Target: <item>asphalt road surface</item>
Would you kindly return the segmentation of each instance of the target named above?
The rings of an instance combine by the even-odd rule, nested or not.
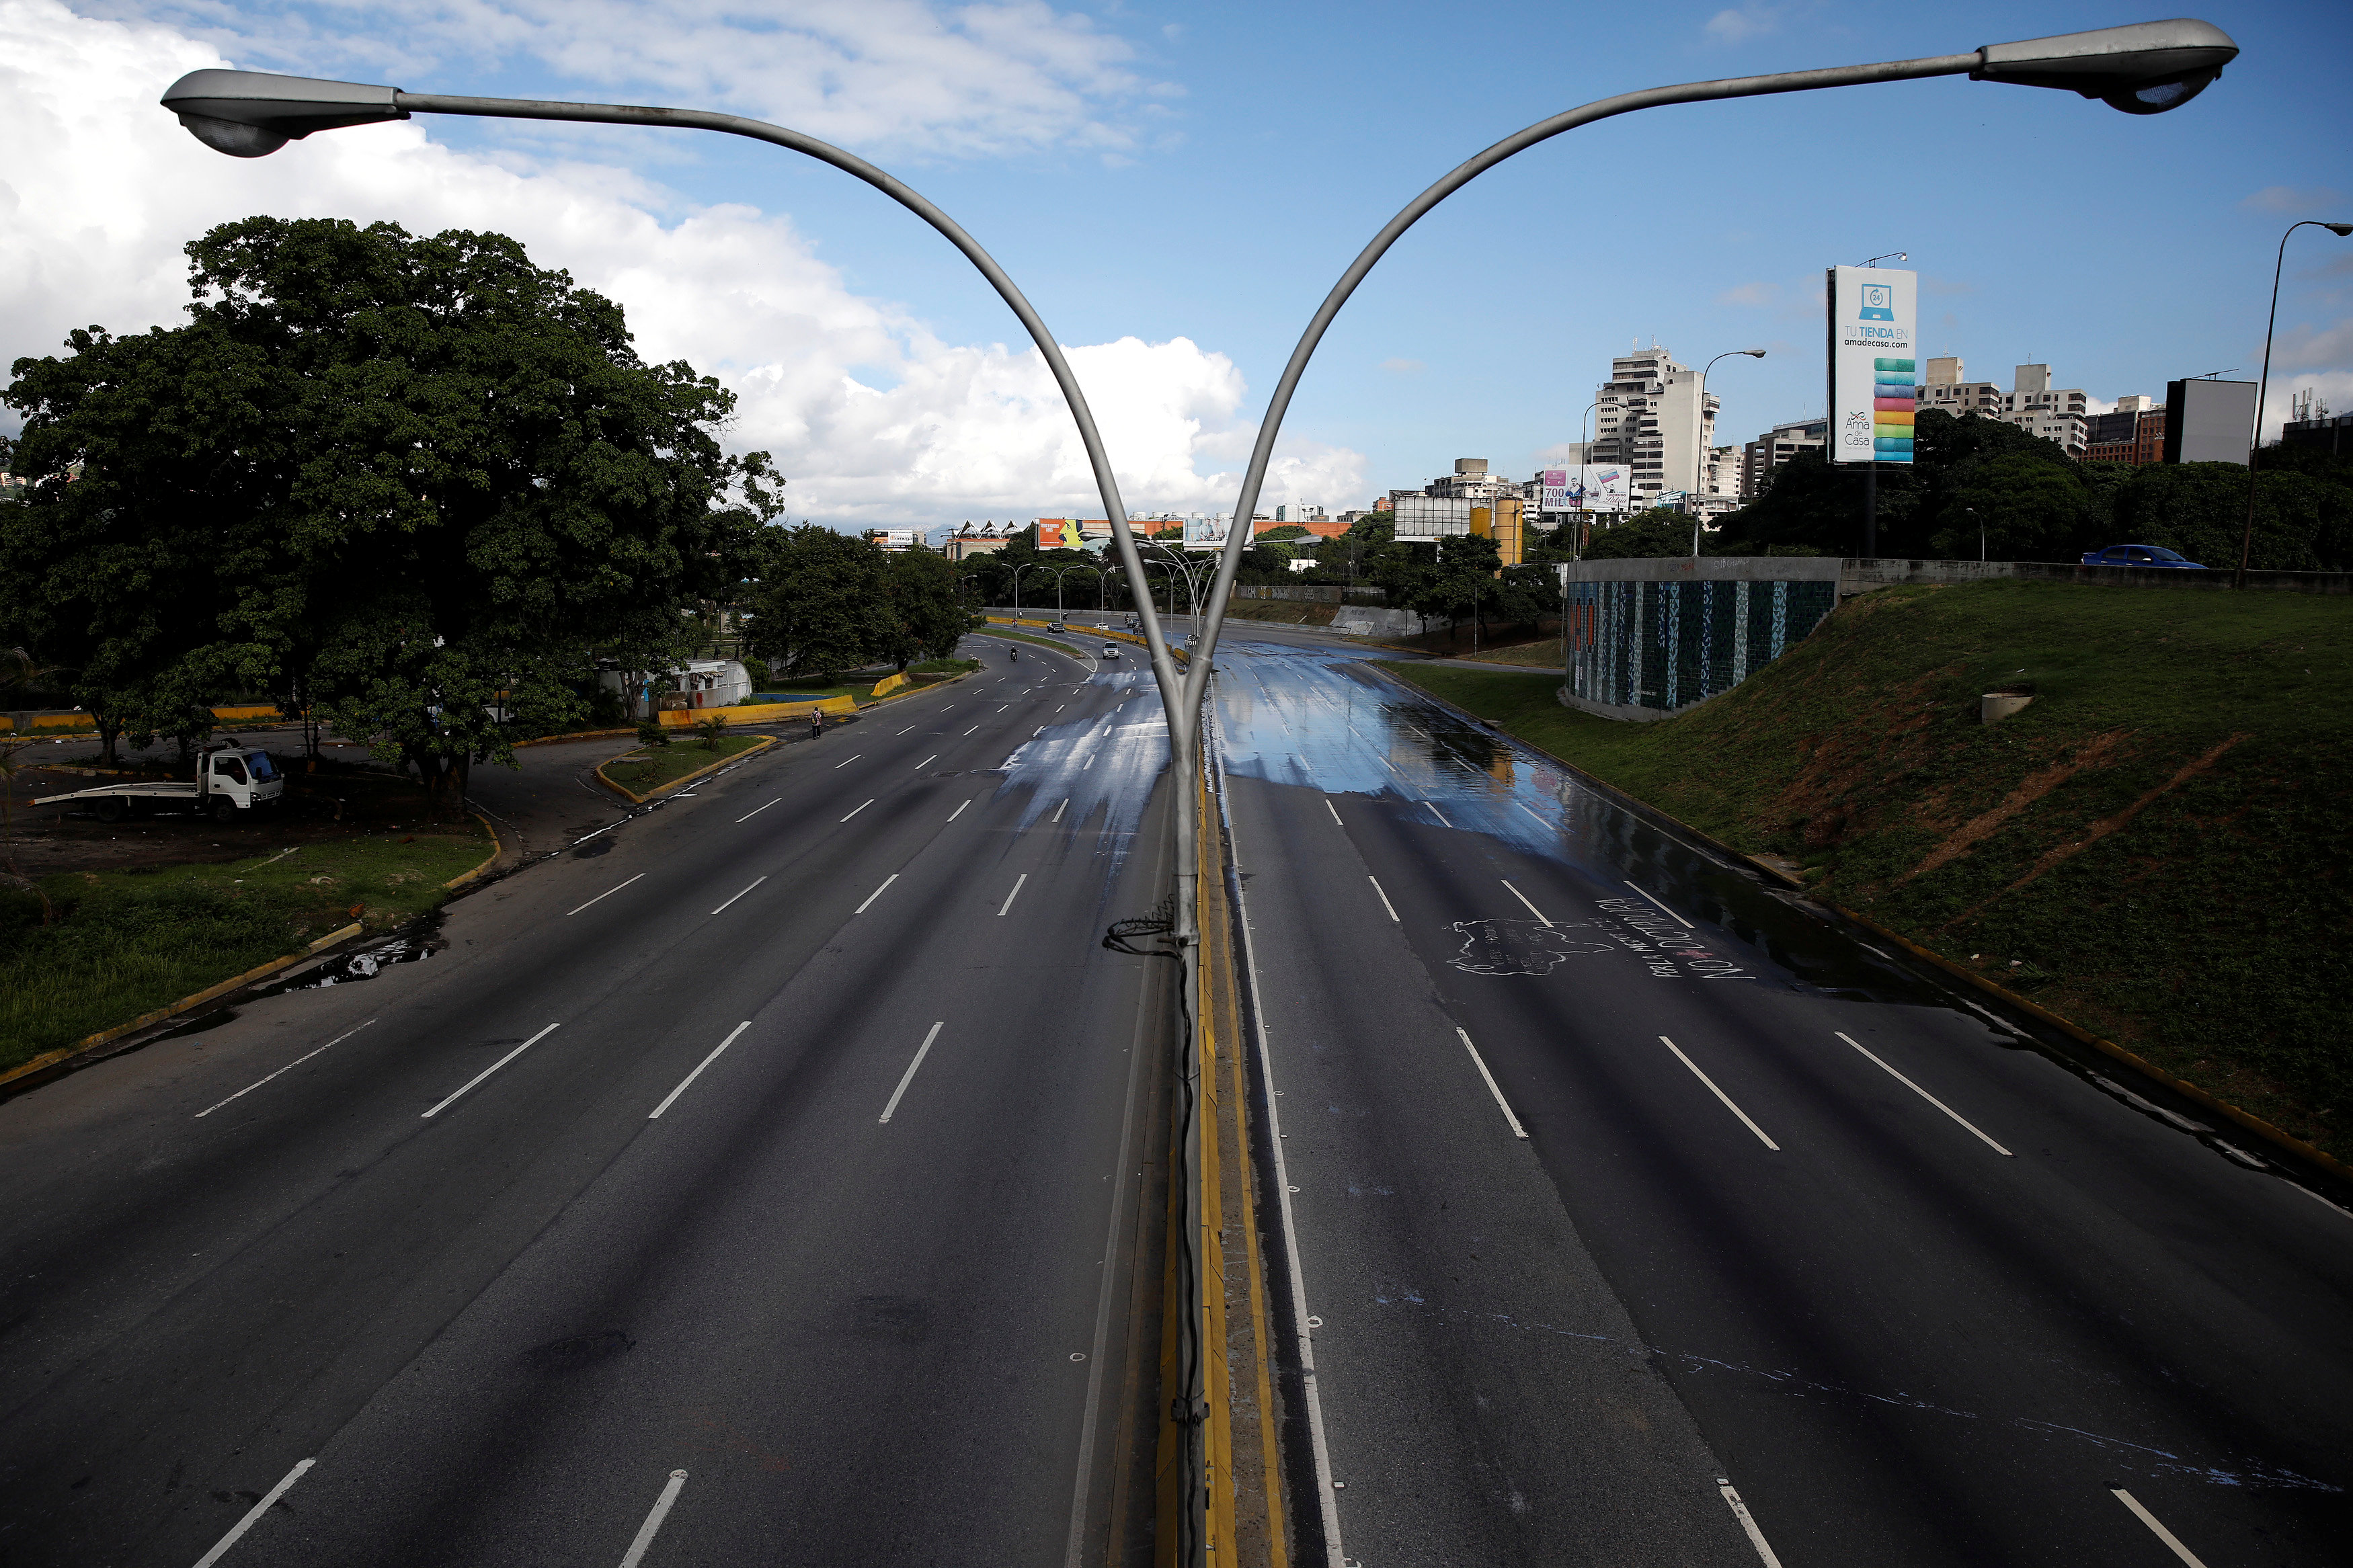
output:
[[[1651,828],[1524,749],[1363,667],[1360,651],[1234,624],[1219,655],[1221,737],[1306,1311],[1310,1318],[1340,1551],[1369,1568],[1441,1563],[2001,1564],[2321,1564],[2353,1561],[2353,1215],[2141,1105],[2134,1104],[1912,975],[1757,877]]]
[[[0,1559],[15,1568],[97,1565],[1063,1563],[1101,1558],[1122,1479],[1117,1411],[1132,1383],[1127,1258],[1136,1239],[1165,967],[1101,951],[1101,931],[1155,896],[1166,734],[1144,673],[978,640],[987,669],[758,758],[452,907],[441,952],[366,981],[265,999],[223,1027],[164,1041],[0,1106]]]

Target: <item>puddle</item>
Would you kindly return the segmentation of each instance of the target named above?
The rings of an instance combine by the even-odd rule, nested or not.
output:
[[[385,968],[429,958],[443,945],[437,939],[439,921],[436,918],[344,955],[288,981],[259,989],[257,995],[272,995],[373,979]]]

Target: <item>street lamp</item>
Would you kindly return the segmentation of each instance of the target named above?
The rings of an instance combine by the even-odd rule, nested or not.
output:
[[[1404,233],[1450,195],[1508,158],[1572,129],[1613,116],[1655,107],[1947,76],[2073,90],[2132,114],[2155,114],[2180,106],[2210,84],[2240,50],[2220,28],[2195,19],[2174,19],[1985,47],[1965,54],[1708,81],[1653,89],[1602,100],[1539,121],[1479,153],[1422,192],[1378,232],[1334,286],[1303,334],[1271,395],[1243,479],[1235,515],[1250,516],[1291,399],[1320,340],[1364,278]],[[1212,588],[1200,656],[1187,674],[1188,714],[1198,711],[1198,685],[1205,677],[1240,553],[1240,541],[1229,541]]]
[[[1699,500],[1707,445],[1704,438],[1707,424],[1704,402],[1707,374],[1722,358],[1743,356],[1763,359],[1767,352],[1760,347],[1737,351],[1728,351],[1711,359],[1703,369],[1698,379],[1697,429],[1699,436],[1695,447],[1693,485],[1687,492],[1687,504],[1693,514],[1693,556],[1695,561],[1700,555],[1701,516]]]
[[[2243,588],[2250,561],[2256,496],[2257,467],[2278,294],[2287,238],[2301,226],[2323,226],[2340,237],[2353,237],[2353,225],[2322,220],[2299,220],[2283,233],[2275,259],[2274,280],[2267,322],[2265,349],[2248,461],[2250,475],[2241,557],[2233,578],[2233,588]]]

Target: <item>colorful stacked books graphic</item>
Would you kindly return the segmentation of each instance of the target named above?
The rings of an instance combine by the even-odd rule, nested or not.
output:
[[[1876,461],[1909,463],[1913,460],[1916,390],[1915,383],[1915,363],[1913,359],[1879,358],[1874,361],[1873,414],[1874,458]]]

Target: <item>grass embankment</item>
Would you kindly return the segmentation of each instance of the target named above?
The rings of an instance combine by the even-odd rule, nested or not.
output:
[[[1388,665],[1388,668],[1740,849],[1795,858],[1819,897],[1860,911],[2335,1154],[2352,1158],[2353,880],[2353,604],[2317,596],[1995,583],[1947,588],[1892,588],[1851,601],[1803,643],[1733,691],[1675,719],[1645,725],[1601,720],[1557,705],[1558,678]],[[1978,721],[1979,695],[2006,688],[2032,690],[2033,705],[1992,726]]]
[[[640,796],[764,743],[765,738],[749,735],[722,735],[714,746],[707,746],[687,730],[667,746],[642,748],[601,764],[598,771],[614,783]]]
[[[0,1071],[67,1046],[286,955],[356,921],[373,933],[397,927],[441,903],[447,882],[479,865],[496,847],[478,822],[396,836],[368,834],[223,864],[63,874],[42,879],[56,918],[44,927],[38,900],[23,891],[0,891]]]

